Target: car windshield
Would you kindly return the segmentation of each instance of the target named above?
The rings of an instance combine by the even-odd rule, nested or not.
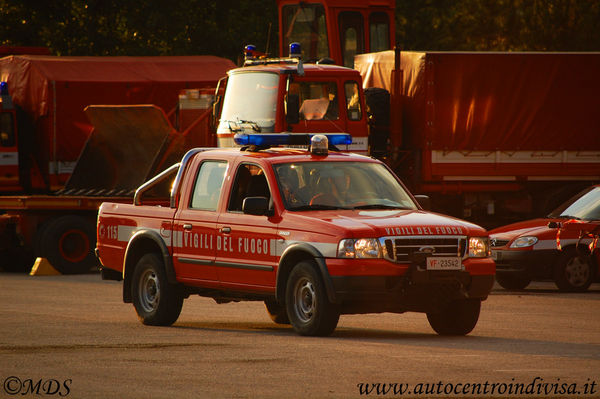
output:
[[[367,162],[312,162],[287,163],[275,165],[274,169],[278,180],[278,184],[286,209],[293,211],[339,209],[418,209],[411,198],[398,181],[382,164]]]
[[[586,220],[600,220],[600,187],[591,187],[571,199],[552,212],[548,217],[557,218],[568,218]]]
[[[272,132],[275,122],[279,75],[272,73],[250,72],[248,73],[239,73],[231,75],[228,80],[220,123],[219,130],[242,130],[248,127],[255,131]]]

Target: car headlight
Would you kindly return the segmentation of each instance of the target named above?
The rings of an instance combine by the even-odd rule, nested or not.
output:
[[[486,257],[490,256],[490,252],[489,239],[488,237],[470,237],[469,240],[468,257]]]
[[[516,238],[510,246],[510,248],[523,248],[527,247],[532,246],[538,242],[538,238],[534,236],[524,236],[522,237]]]
[[[381,258],[381,249],[378,240],[373,238],[362,238],[360,239],[344,239],[339,242],[337,254],[339,258]]]

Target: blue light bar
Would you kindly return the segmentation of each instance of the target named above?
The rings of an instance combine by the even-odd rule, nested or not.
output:
[[[287,133],[248,134],[244,133],[239,133],[234,136],[234,142],[238,145],[274,146],[279,145],[310,145],[310,141],[313,136],[317,134]],[[350,145],[352,142],[352,135],[345,133],[318,133],[327,136],[327,137],[331,145]]]
[[[8,86],[7,82],[3,81],[1,82],[0,83],[0,95],[7,95],[9,94],[8,90]]]
[[[244,51],[245,60],[253,59],[255,58],[256,46],[251,44],[245,46]]]

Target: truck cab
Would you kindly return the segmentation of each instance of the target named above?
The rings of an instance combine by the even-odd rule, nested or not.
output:
[[[293,42],[299,42],[304,50],[303,59],[315,62],[324,58],[330,58],[338,65],[353,67],[354,55],[371,52],[377,52],[391,49],[395,41],[394,0],[369,0],[365,1],[339,0],[300,1],[296,0],[278,0],[279,24],[281,32],[280,39],[280,54]]]
[[[353,138],[352,144],[339,147],[342,150],[368,154],[368,127],[364,96],[362,92],[362,78],[356,70],[335,65],[302,63],[297,52],[288,58],[262,59],[249,55],[243,67],[229,71],[226,80],[226,87],[223,99],[218,99],[218,103],[221,108],[220,119],[217,126],[218,147],[234,147],[233,136],[239,133],[280,133],[284,132],[303,133],[327,132],[332,133],[349,133]],[[302,51],[297,48],[291,51]]]

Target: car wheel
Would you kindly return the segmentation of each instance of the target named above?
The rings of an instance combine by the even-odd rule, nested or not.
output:
[[[593,281],[594,275],[594,268],[592,260],[589,256],[581,255],[573,248],[569,248],[560,253],[555,270],[555,283],[561,291],[572,292],[583,292],[587,290]]]
[[[151,253],[143,256],[138,262],[135,268],[132,281],[132,293],[133,303],[139,318],[142,323],[148,325],[168,326],[174,323],[180,315],[183,303],[183,296],[178,290],[177,286],[168,282],[163,264],[158,255]]]
[[[290,324],[289,318],[288,318],[285,306],[283,306],[274,300],[265,300],[265,306],[269,315],[273,322],[277,324]]]
[[[480,311],[481,300],[477,299],[464,299],[453,301],[443,308],[436,311],[427,313],[427,318],[432,328],[440,335],[465,335],[471,332],[476,325],[479,317]]]
[[[339,307],[335,304],[329,302],[323,281],[317,270],[317,266],[312,262],[308,261],[304,261],[297,264],[292,270],[288,279],[286,289],[286,306],[289,319],[295,331],[301,335],[314,336],[323,336],[330,335],[335,329],[339,320],[340,312]]]
[[[523,289],[528,286],[531,281],[530,277],[524,274],[516,273],[496,273],[496,280],[500,286],[508,290],[519,290]]]

